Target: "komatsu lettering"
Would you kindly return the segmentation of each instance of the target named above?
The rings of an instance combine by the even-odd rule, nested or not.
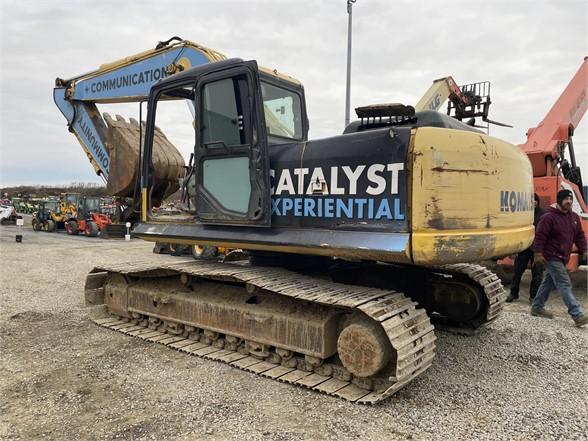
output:
[[[510,213],[525,211],[532,211],[534,208],[534,197],[533,193],[524,192],[510,191],[506,190],[500,192],[500,208],[501,212],[512,212]]]

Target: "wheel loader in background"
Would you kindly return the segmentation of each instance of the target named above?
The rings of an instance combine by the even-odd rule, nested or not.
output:
[[[256,62],[229,58],[176,73],[150,87],[146,131],[135,131],[144,140],[133,207],[141,208],[141,218],[132,235],[150,241],[244,249],[249,256],[249,262],[223,263],[198,261],[152,264],[137,262],[96,267],[87,277],[85,291],[87,305],[102,305],[108,315],[94,320],[105,327],[263,375],[361,403],[373,403],[383,400],[426,371],[434,359],[435,345],[434,324],[470,332],[492,321],[500,314],[506,295],[499,279],[486,268],[470,263],[523,250],[533,241],[533,189],[530,163],[518,148],[435,111],[417,112],[404,105],[359,110],[362,131],[307,142],[308,122],[302,84],[289,76],[258,67]],[[162,102],[188,101],[193,108],[194,159],[181,171],[182,213],[169,215],[155,209],[162,200],[158,151],[159,130],[156,126]],[[74,79],[58,81],[55,96],[76,106],[72,95],[80,90]],[[69,123],[80,124],[78,112]]]
[[[100,212],[100,197],[92,197],[86,196],[79,198],[75,212],[68,217],[65,226],[67,233],[71,235],[80,234],[84,234],[90,237],[95,237],[112,222],[109,216]]]
[[[38,200],[37,211],[33,212],[32,223],[33,230],[38,231],[53,232],[65,229],[68,231],[68,221],[76,216],[77,207],[81,198],[80,193],[62,193],[59,199]]]
[[[32,221],[32,227],[34,231],[55,232],[60,224],[62,229],[65,219],[64,215],[60,212],[60,201],[56,200],[39,200],[37,211],[33,213]]]

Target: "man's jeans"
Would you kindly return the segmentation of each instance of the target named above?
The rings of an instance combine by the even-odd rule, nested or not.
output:
[[[563,263],[559,261],[545,261],[545,273],[541,284],[532,304],[532,309],[540,309],[544,308],[545,304],[549,297],[551,291],[557,289],[562,296],[564,302],[568,308],[568,312],[574,319],[583,313],[579,303],[572,292],[572,286],[570,278]]]

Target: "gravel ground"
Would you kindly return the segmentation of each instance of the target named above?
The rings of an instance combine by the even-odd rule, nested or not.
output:
[[[557,294],[549,306],[558,313],[554,321],[531,317],[523,300],[508,306],[501,318],[475,336],[467,337],[438,332],[437,359],[430,370],[384,403],[369,408],[256,376],[216,362],[204,360],[101,328],[89,322],[83,302],[84,275],[96,264],[150,258],[157,260],[177,258],[151,255],[151,245],[140,241],[110,241],[36,232],[26,228],[23,243],[15,243],[16,227],[4,226],[0,228],[0,372],[0,440],[262,440],[406,440],[485,440],[586,439],[588,428],[588,399],[586,394],[588,359],[588,329],[576,329],[564,310]],[[576,290],[586,310],[586,272],[575,277]]]

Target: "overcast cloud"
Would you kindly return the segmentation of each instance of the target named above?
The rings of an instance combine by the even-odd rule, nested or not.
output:
[[[250,59],[297,77],[305,86],[312,139],[341,133],[344,121],[347,17],[345,0],[172,1],[2,1],[0,7],[1,104],[0,109],[0,185],[29,184],[66,184],[73,181],[100,182],[74,136],[67,131],[65,120],[53,102],[52,93],[55,77],[66,78],[95,69],[100,65],[154,47],[158,41],[177,35],[215,49],[228,56]],[[530,1],[412,1],[358,0],[353,9],[352,107],[378,102],[402,102],[414,105],[435,78],[452,75],[459,84],[488,80],[492,83],[491,119],[515,125],[515,129],[491,128],[491,134],[518,144],[524,142],[527,128],[537,126],[588,54],[587,4],[586,0]],[[587,180],[588,174],[588,125],[585,121],[576,132],[575,147]],[[175,124],[170,116],[161,127],[177,144],[185,142],[184,118]],[[138,105],[109,105],[100,110],[138,117]]]

